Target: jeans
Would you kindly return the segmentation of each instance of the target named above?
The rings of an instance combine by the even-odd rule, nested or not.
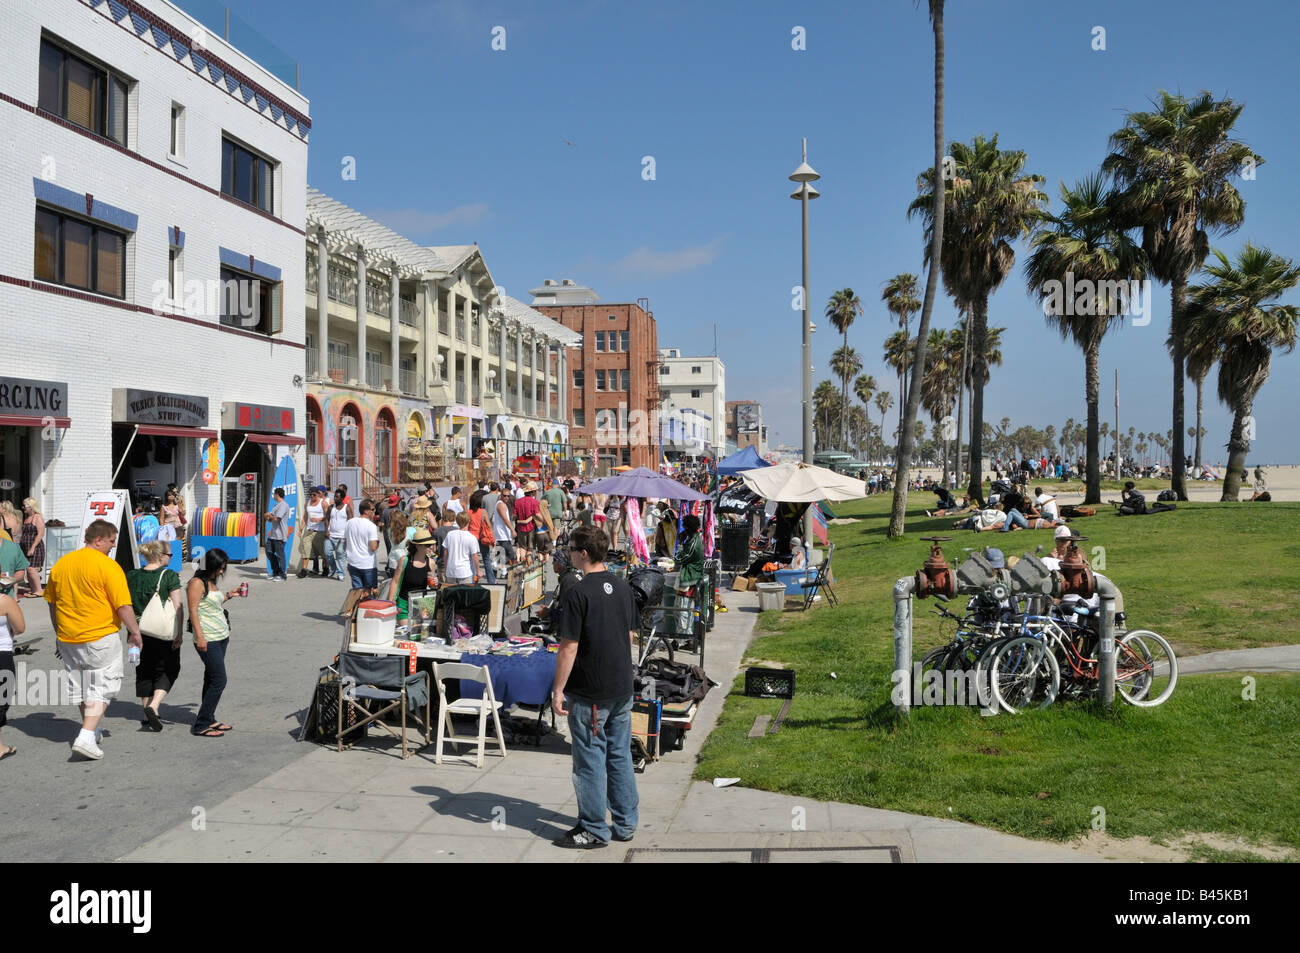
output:
[[[353,589],[372,589],[377,587],[378,583],[377,567],[359,568],[349,564],[347,568]]]
[[[285,548],[285,540],[267,538],[266,543],[266,551],[268,576],[272,578],[282,577],[286,575]]]
[[[206,651],[198,652],[204,666],[204,675],[201,702],[192,730],[192,734],[200,734],[216,723],[215,713],[227,683],[225,659],[229,639],[216,641],[208,641]]]
[[[493,565],[492,560],[492,547],[480,542],[480,552],[483,568],[484,581],[488,584],[492,584],[495,582]]]
[[[504,554],[510,564],[514,564],[517,560],[517,555],[512,538],[497,539],[497,545],[501,547]]]
[[[1007,513],[1006,518],[1001,527],[1000,532],[1007,532],[1011,531],[1013,524],[1021,528],[1028,529],[1029,525],[1025,517],[1017,510],[1013,508]]]
[[[346,561],[345,551],[346,547],[345,538],[341,537],[329,537],[326,551],[327,559],[327,567],[331,576],[342,579],[345,573]]]
[[[638,795],[631,753],[631,697],[601,702],[569,695],[567,699],[569,732],[571,741],[573,780],[578,803],[580,824],[586,831],[608,843],[612,832],[621,837],[632,836],[638,825]],[[613,825],[605,823],[607,809]]]

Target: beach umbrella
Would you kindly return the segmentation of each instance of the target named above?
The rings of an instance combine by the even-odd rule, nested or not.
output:
[[[817,502],[824,499],[838,501],[866,497],[867,491],[865,483],[824,468],[800,462],[788,462],[773,466],[744,471],[739,474],[747,487],[765,499],[780,502]]]
[[[707,495],[700,493],[670,478],[644,467],[638,467],[625,473],[606,477],[579,487],[579,492],[673,500],[703,501],[712,499]]]

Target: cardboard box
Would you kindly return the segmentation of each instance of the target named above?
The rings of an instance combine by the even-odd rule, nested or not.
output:
[[[754,580],[742,575],[736,575],[733,580],[731,591],[746,591],[754,589],[756,584]]]

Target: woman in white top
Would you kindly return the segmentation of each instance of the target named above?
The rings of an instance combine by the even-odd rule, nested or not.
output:
[[[514,564],[517,559],[515,548],[513,542],[513,518],[509,507],[503,496],[497,499],[491,517],[491,526],[496,545],[500,546],[507,559],[509,564]]]
[[[0,595],[0,686],[4,686],[0,693],[0,730],[6,725],[9,697],[16,682],[16,671],[14,661],[14,637],[24,634],[25,628],[25,619],[18,603],[12,596]],[[0,741],[0,762],[17,752],[15,747],[6,746]]]
[[[327,518],[329,539],[327,548],[328,568],[332,577],[339,580],[346,580],[346,567],[345,538],[347,523],[353,514],[352,504],[345,502],[343,491],[336,491],[333,504],[329,507]]]
[[[300,537],[300,567],[298,575],[300,579],[308,575],[310,562],[312,574],[320,576],[326,575],[324,563],[327,536],[325,519],[328,500],[317,488],[312,488],[305,511],[306,519],[306,528]]]

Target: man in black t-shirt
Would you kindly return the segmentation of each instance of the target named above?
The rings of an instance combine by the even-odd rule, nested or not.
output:
[[[556,846],[584,849],[606,846],[611,836],[621,842],[631,841],[638,822],[638,796],[631,754],[631,710],[633,695],[631,645],[639,617],[631,587],[604,567],[609,542],[604,533],[581,525],[570,535],[569,550],[574,566],[584,577],[564,593],[558,634],[561,640],[552,698],[553,711],[568,718],[579,824],[554,842]],[[606,823],[607,810],[613,823]]]

